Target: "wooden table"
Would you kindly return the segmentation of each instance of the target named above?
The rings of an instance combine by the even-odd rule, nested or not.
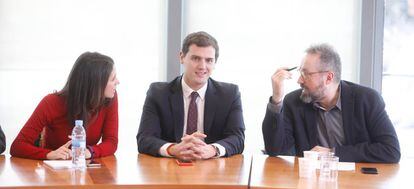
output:
[[[153,157],[146,155],[139,154],[139,155],[132,154],[129,156],[124,156],[120,157],[112,156],[99,159],[102,164],[101,168],[89,168],[84,172],[66,169],[62,170],[54,170],[48,167],[44,166],[42,161],[18,158],[0,155],[0,187],[14,188],[12,187],[29,188],[37,187],[48,188],[150,188],[190,188],[194,189],[199,188],[247,188],[249,179],[251,160],[250,156],[237,155],[229,158],[222,158],[200,161],[196,161],[193,166],[178,166],[174,159]]]
[[[405,188],[413,188],[412,183],[413,178],[414,159],[402,159],[399,164],[384,164],[362,163],[357,163],[355,167],[355,171],[339,171],[337,182],[328,182],[318,181],[318,179],[307,179],[299,178],[298,167],[298,162],[296,157],[288,156],[270,157],[263,155],[254,155],[253,160],[251,174],[250,187],[255,189],[264,188]],[[379,174],[375,175],[362,174],[360,170],[361,167],[374,167],[378,169]]]
[[[15,188],[32,188],[36,187],[49,188],[174,188],[190,188],[194,189],[201,188],[269,188],[395,188],[410,187],[414,168],[414,159],[402,159],[399,164],[379,164],[357,163],[355,171],[339,171],[338,182],[322,182],[315,179],[300,179],[298,175],[298,167],[297,158],[289,156],[270,157],[263,155],[254,155],[252,159],[250,155],[238,155],[228,158],[221,158],[195,162],[194,166],[178,166],[173,159],[152,157],[147,155],[134,155],[111,156],[99,159],[102,164],[102,168],[89,168],[84,172],[68,170],[55,170],[44,166],[42,161],[17,158],[0,155],[0,187]],[[360,172],[360,167],[377,167],[379,175],[365,175]]]

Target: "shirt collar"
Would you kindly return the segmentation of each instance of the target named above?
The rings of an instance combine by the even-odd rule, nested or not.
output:
[[[342,110],[341,101],[341,84],[339,84],[339,92],[338,99],[336,104],[336,108],[337,106],[339,110]]]
[[[187,84],[184,79],[184,77],[183,76],[181,80],[182,88],[182,89],[184,97],[189,98],[191,94],[194,90],[190,88]],[[202,100],[204,100],[206,91],[207,89],[208,82],[205,82],[207,83],[202,86],[204,87],[202,87],[197,91],[196,91],[201,99]]]
[[[329,111],[335,108],[336,106],[340,111],[342,110],[341,101],[341,84],[339,84],[338,88],[339,92],[337,101],[335,106],[329,110],[327,110],[321,106],[320,105],[318,102],[313,103],[313,106],[319,109],[321,109],[325,111]]]

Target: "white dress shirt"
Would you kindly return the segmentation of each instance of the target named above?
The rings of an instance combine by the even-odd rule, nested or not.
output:
[[[205,94],[207,89],[208,81],[204,86],[200,88],[197,92],[199,96],[196,100],[197,108],[198,119],[197,120],[197,131],[201,133],[204,133],[204,116],[205,98]],[[191,100],[191,94],[194,90],[190,88],[184,80],[182,77],[181,82],[183,95],[184,109],[184,120],[183,133],[183,137],[186,133],[188,112],[189,104]],[[171,157],[171,155],[167,153],[167,148],[174,143],[165,143],[160,149],[160,155],[168,157]],[[224,147],[218,143],[214,143],[210,145],[212,145],[218,148],[219,150],[219,157],[224,156],[226,152]]]

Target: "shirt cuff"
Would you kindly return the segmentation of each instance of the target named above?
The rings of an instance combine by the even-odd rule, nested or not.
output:
[[[169,153],[168,155],[167,149],[169,146],[173,144],[174,143],[166,143],[162,146],[161,147],[159,151],[159,153],[161,156],[168,157],[172,157]]]
[[[272,101],[272,99],[271,96],[267,105],[267,108],[273,113],[280,113],[282,108],[283,102],[283,100],[280,102],[276,104],[275,105]]]
[[[219,153],[218,157],[221,157],[225,155],[226,153],[226,149],[221,145],[217,143],[212,143],[214,144],[210,144],[218,148],[219,149]]]

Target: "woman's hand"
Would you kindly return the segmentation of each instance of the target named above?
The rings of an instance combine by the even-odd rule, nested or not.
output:
[[[69,147],[71,144],[71,140],[69,140],[69,141],[57,149],[48,153],[46,157],[47,159],[52,160],[66,160],[71,159],[71,149],[69,149]]]

